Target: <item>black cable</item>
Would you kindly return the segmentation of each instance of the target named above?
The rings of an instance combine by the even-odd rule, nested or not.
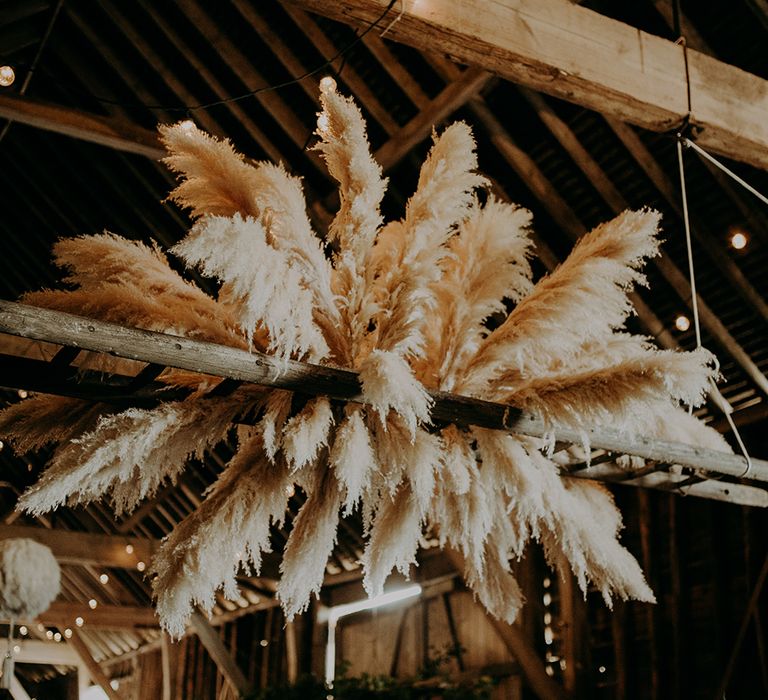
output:
[[[376,20],[370,24],[353,40],[321,65],[299,76],[278,84],[261,87],[236,96],[220,99],[212,102],[193,105],[173,106],[157,104],[131,103],[97,96],[90,93],[84,93],[90,98],[102,104],[109,104],[126,108],[132,108],[141,107],[152,110],[189,113],[199,110],[240,101],[264,92],[273,91],[293,85],[330,67],[338,58],[343,57],[369,33],[379,25],[389,13],[398,0],[390,0],[386,8]],[[52,77],[57,77],[47,71],[43,71]]]

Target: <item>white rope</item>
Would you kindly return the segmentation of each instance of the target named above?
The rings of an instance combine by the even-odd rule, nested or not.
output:
[[[398,15],[388,24],[380,34],[379,37],[382,38],[387,34],[396,23],[400,21],[405,11],[405,0],[400,0],[400,11]]]
[[[684,145],[692,148],[699,154],[724,172],[763,202],[768,205],[768,197],[762,194],[721,162],[712,156],[692,141],[686,138],[682,139]]]
[[[768,204],[768,199],[755,190],[723,165],[710,156],[688,139],[683,137],[677,139],[677,149],[683,213],[691,292],[691,298],[697,349],[701,349],[702,347],[696,287],[691,234],[682,148],[683,144],[692,147],[762,199]],[[746,461],[746,468],[740,478],[748,477],[752,468],[752,461],[731,414],[733,409],[726,403],[731,410],[725,410],[726,418]],[[713,388],[717,389],[714,381],[710,376],[710,382]],[[692,414],[692,406],[689,406],[689,414]]]

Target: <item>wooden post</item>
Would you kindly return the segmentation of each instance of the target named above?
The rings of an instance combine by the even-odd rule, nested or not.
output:
[[[110,700],[121,700],[121,696],[112,688],[109,679],[94,658],[83,639],[81,634],[78,630],[72,629],[72,635],[68,642],[82,661],[93,681],[100,686]]]
[[[245,677],[214,629],[203,615],[195,611],[190,618],[190,626],[224,677],[236,691],[242,695],[250,693],[252,689],[252,685]]]
[[[287,680],[290,685],[294,685],[298,677],[298,656],[295,625],[293,621],[287,621],[284,629],[286,649],[286,666]]]
[[[162,700],[174,700],[174,692],[176,688],[178,669],[179,648],[178,644],[174,644],[169,635],[163,631],[161,639],[162,689]]]

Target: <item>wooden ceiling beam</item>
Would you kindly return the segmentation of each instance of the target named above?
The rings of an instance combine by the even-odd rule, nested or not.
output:
[[[402,9],[390,8],[391,19],[398,18],[389,29],[388,37],[423,50],[431,50],[447,54],[461,62],[484,68],[512,81],[653,131],[669,131],[683,124],[688,112],[686,73],[690,76],[691,124],[699,128],[698,141],[703,148],[766,169],[768,163],[768,81],[689,48],[686,59],[683,47],[564,0],[539,0],[536,4],[519,0],[443,0],[438,3],[403,3]],[[360,27],[368,26],[382,15],[390,3],[385,0],[289,0],[299,7]]]
[[[28,538],[48,546],[60,563],[81,565],[88,564],[118,568],[136,569],[137,563],[141,561],[148,565],[154,552],[159,548],[157,541],[135,537],[94,534],[56,529],[55,530],[30,526],[2,525],[0,529],[0,540],[15,538]],[[126,552],[126,545],[131,545],[134,550],[130,553]]]
[[[82,618],[85,625],[89,628],[124,629],[137,628],[155,628],[159,627],[159,621],[153,608],[149,607],[114,605],[98,605],[95,609],[91,609],[89,605],[64,601],[54,601],[48,610],[38,616],[37,621],[48,627],[54,626],[60,629],[69,628],[74,630],[77,618]]]
[[[85,349],[235,380],[325,396],[342,401],[361,402],[363,398],[357,373],[350,370],[289,360],[284,361],[274,356],[172,335],[125,327],[74,315],[0,300],[0,332],[63,345],[72,345]],[[715,473],[737,477],[745,477],[746,461],[742,456],[651,438],[631,438],[606,428],[597,428],[586,431],[593,447],[620,454],[631,454],[664,464],[680,464]],[[432,419],[464,425],[473,425],[536,437],[551,435],[552,427],[542,420],[510,406],[432,391],[433,402]],[[583,445],[584,431],[556,426],[557,439]],[[768,481],[768,461],[753,458],[749,479]]]
[[[125,120],[109,117],[105,117],[27,97],[20,97],[12,93],[0,93],[0,117],[16,122],[122,151],[141,155],[156,160],[165,157],[166,153],[155,132],[137,126]]]
[[[384,171],[391,169],[417,144],[427,138],[435,126],[443,121],[483,89],[494,76],[480,69],[471,68],[446,86],[438,96],[434,99],[375,152],[374,157]]]
[[[78,630],[73,630],[72,636],[68,639],[68,645],[72,648],[84,667],[86,668],[93,681],[102,688],[109,700],[121,700],[122,696],[117,691],[113,689],[108,678],[94,657],[83,638],[81,634]]]

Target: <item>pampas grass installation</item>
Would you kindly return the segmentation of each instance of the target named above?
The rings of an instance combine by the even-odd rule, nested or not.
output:
[[[238,572],[259,572],[272,525],[281,524],[295,485],[300,506],[284,554],[278,596],[289,617],[303,610],[320,587],[341,514],[360,508],[365,529],[364,582],[371,595],[380,592],[393,567],[408,574],[425,531],[462,556],[467,583],[492,614],[511,623],[524,602],[510,565],[532,539],[539,540],[552,567],[570,567],[583,590],[592,583],[610,604],[612,597],[654,600],[637,563],[618,540],[622,520],[608,491],[595,483],[562,479],[549,452],[561,424],[583,431],[608,424],[629,434],[644,433],[727,448],[721,438],[678,406],[700,402],[714,367],[709,353],[662,352],[622,328],[631,308],[627,293],[643,281],[642,264],[659,250],[659,214],[649,210],[627,211],[582,237],[561,267],[534,284],[531,268],[530,212],[480,193],[487,181],[478,173],[471,129],[460,122],[437,134],[402,219],[385,223],[379,209],[387,183],[370,151],[363,117],[354,102],[329,88],[322,92],[316,146],[339,188],[340,206],[328,230],[329,254],[309,223],[300,181],[275,164],[249,162],[228,143],[204,134],[189,121],[159,129],[180,182],[170,198],[192,212],[193,228],[171,251],[187,266],[221,282],[216,297],[207,294],[174,271],[161,251],[108,234],[61,241],[53,251],[71,289],[27,294],[26,302],[125,324],[269,352],[276,356],[346,366],[360,373],[364,403],[344,405],[279,389],[244,386],[225,398],[208,395],[211,378],[168,370],[159,379],[192,389],[190,398],[149,409],[118,410],[71,399],[37,397],[0,413],[0,429],[20,451],[60,442],[47,470],[20,501],[33,514],[108,496],[118,511],[129,511],[165,481],[175,479],[190,456],[200,457],[231,433],[242,415],[253,417],[254,427],[237,427],[237,452],[210,489],[203,504],[168,535],[151,566],[161,622],[174,636],[182,634],[194,606],[211,609],[217,589],[234,596]],[[551,441],[430,423],[430,389],[459,393],[525,408],[542,416],[551,425]]]

